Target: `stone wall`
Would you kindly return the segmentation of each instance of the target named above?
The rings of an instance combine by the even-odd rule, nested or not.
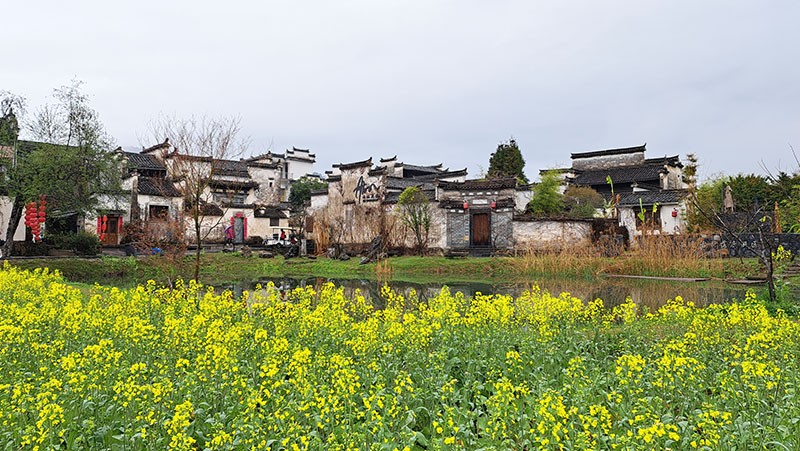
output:
[[[446,242],[446,247],[450,249],[464,249],[470,247],[470,235],[471,217],[472,213],[490,213],[490,224],[492,247],[496,249],[510,249],[514,246],[512,225],[513,213],[510,209],[486,210],[475,210],[449,209],[446,214],[446,225],[443,230],[446,234],[446,239],[441,242]]]
[[[706,239],[706,242],[712,255],[726,255],[730,257],[741,257],[748,258],[758,256],[752,251],[761,252],[761,246],[758,234],[750,234],[741,234],[737,235],[738,239],[732,236],[718,235]],[[784,249],[788,250],[794,255],[800,255],[800,234],[772,234],[768,235],[773,241],[775,247],[782,245]],[[742,240],[747,244],[743,245],[740,240]]]
[[[470,243],[470,232],[469,228],[470,224],[470,216],[468,211],[455,209],[448,211],[446,225],[447,247],[453,249],[468,248]]]
[[[588,221],[566,220],[541,220],[513,221],[513,239],[516,249],[548,249],[568,247],[577,248],[591,245],[593,233],[592,222]]]

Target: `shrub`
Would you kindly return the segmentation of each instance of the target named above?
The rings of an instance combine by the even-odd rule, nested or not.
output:
[[[603,198],[597,191],[589,187],[575,186],[571,186],[565,191],[563,199],[567,216],[575,218],[590,218],[594,217],[597,210],[603,207]]]
[[[262,245],[264,240],[261,236],[255,235],[251,235],[245,240],[245,244],[252,247],[253,246],[260,246]]]
[[[49,234],[46,239],[47,243],[58,249],[66,249],[75,251],[78,255],[96,255],[99,253],[101,244],[98,236],[89,232],[82,231],[77,233]]]
[[[100,251],[101,242],[98,236],[88,232],[82,231],[72,236],[72,248],[80,255],[97,255]]]

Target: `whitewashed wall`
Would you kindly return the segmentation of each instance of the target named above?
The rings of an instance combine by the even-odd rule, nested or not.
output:
[[[591,244],[592,230],[592,222],[574,221],[533,220],[535,221],[513,221],[513,235],[516,249],[538,249],[559,248],[567,245],[573,247],[587,246]]]

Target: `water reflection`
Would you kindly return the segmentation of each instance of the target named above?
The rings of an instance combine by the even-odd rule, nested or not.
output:
[[[719,281],[685,282],[621,279],[603,279],[592,281],[550,279],[523,283],[499,283],[495,284],[464,282],[418,283],[402,281],[389,281],[390,288],[407,297],[413,289],[422,300],[438,295],[443,285],[448,286],[453,293],[461,292],[467,297],[473,297],[476,293],[489,294],[504,294],[516,297],[534,285],[553,294],[567,292],[587,302],[596,299],[602,299],[608,308],[622,303],[629,297],[637,304],[648,309],[654,311],[676,296],[682,296],[684,300],[693,302],[698,306],[705,306],[709,304],[730,302],[735,299],[743,299],[748,287],[728,284]],[[362,295],[378,307],[383,303],[379,292],[384,283],[373,280],[353,279],[332,279],[316,277],[308,278],[268,278],[253,282],[244,282],[225,287],[233,290],[236,295],[240,295],[243,289],[251,290],[258,284],[265,286],[269,281],[282,290],[288,290],[309,285],[318,290],[323,284],[330,282],[343,287],[346,295],[350,297],[357,288]]]

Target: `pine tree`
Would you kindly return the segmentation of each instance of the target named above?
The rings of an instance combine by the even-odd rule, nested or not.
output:
[[[528,180],[524,173],[525,162],[516,141],[512,138],[506,143],[500,143],[494,153],[492,153],[489,162],[489,168],[487,172],[487,178],[493,178],[514,177],[521,183],[527,184]]]

